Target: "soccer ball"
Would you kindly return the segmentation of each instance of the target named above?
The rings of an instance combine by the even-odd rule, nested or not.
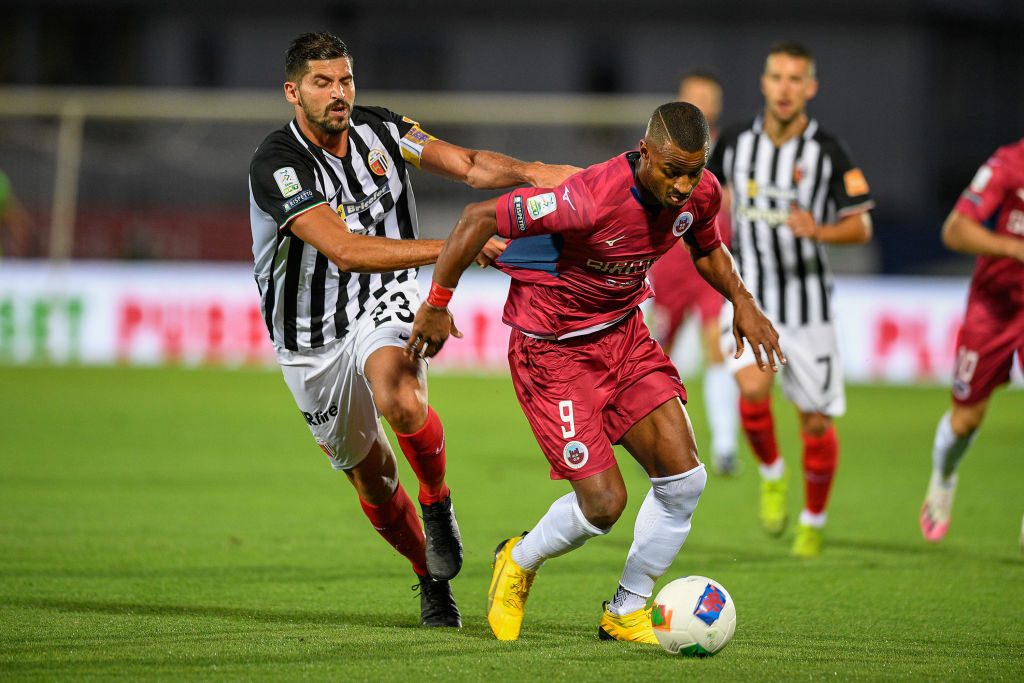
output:
[[[713,655],[723,649],[732,638],[736,625],[736,612],[733,600],[724,587],[714,580],[701,576],[690,576],[674,580],[662,588],[655,598],[652,607],[652,623],[655,634],[662,647],[669,653],[701,657]]]

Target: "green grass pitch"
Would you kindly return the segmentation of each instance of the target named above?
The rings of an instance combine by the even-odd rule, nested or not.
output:
[[[711,477],[686,545],[664,580],[698,573],[721,580],[737,602],[738,626],[733,642],[718,656],[704,660],[674,658],[655,647],[599,642],[595,634],[602,601],[612,595],[632,534],[632,521],[647,484],[626,454],[619,458],[632,494],[629,507],[613,533],[545,566],[537,578],[520,642],[493,641],[483,616],[491,553],[497,541],[530,527],[567,486],[551,481],[506,377],[433,376],[430,397],[447,426],[449,474],[466,548],[466,565],[454,585],[466,626],[460,631],[422,629],[409,566],[371,531],[344,476],[329,469],[276,371],[0,368],[0,680],[152,679],[341,680],[584,680],[1013,679],[1024,676],[1024,559],[1017,545],[1024,504],[1024,392],[1000,391],[992,403],[988,420],[964,463],[952,530],[942,545],[930,546],[919,537],[916,517],[928,476],[933,429],[948,400],[944,389],[851,387],[848,415],[840,420],[841,465],[831,507],[825,555],[815,562],[789,557],[790,531],[779,541],[763,536],[756,524],[757,476],[748,453],[739,479]],[[791,474],[800,471],[794,417],[787,403],[776,401],[776,421]],[[690,409],[700,444],[707,443],[699,386],[692,385]],[[796,516],[802,498],[797,475],[790,490],[790,513]],[[403,462],[402,480],[414,491],[412,474]]]

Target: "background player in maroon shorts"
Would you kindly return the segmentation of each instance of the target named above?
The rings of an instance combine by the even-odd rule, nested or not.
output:
[[[950,250],[979,255],[971,282],[965,320],[958,338],[951,408],[939,421],[933,445],[933,469],[927,494],[920,513],[920,525],[924,537],[931,542],[939,542],[948,531],[957,479],[957,468],[983,419],[992,391],[1009,380],[1014,355],[1024,364],[1024,143],[1024,139],[999,149],[978,171],[968,188],[963,192],[943,227],[943,242]],[[1024,550],[1024,529],[1022,525],[1021,545]],[[983,227],[994,222],[994,231]]]
[[[627,492],[611,446],[621,443],[650,476],[651,484],[636,521],[633,543],[615,596],[602,615],[598,635],[604,638],[657,644],[645,602],[687,538],[692,516],[707,479],[684,407],[686,393],[677,371],[647,330],[637,307],[652,294],[645,275],[651,264],[683,238],[692,251],[697,270],[735,304],[734,329],[738,347],[747,338],[763,366],[782,359],[776,332],[742,282],[714,224],[722,196],[717,178],[705,170],[710,144],[707,123],[697,106],[676,102],[657,108],[638,149],[581,171],[553,190],[523,189],[467,207],[439,256],[429,297],[416,315],[408,348],[412,355],[434,356],[451,333],[451,319],[446,306],[463,271],[490,236],[497,234],[512,241],[495,264],[512,277],[502,319],[513,328],[509,345],[510,370],[519,402],[551,467],[551,478],[569,480],[573,490],[554,504],[528,535],[508,539],[497,548],[488,602],[488,621],[495,636],[503,640],[518,639],[528,593],[537,569],[546,560],[580,547],[587,539],[606,533],[622,514]]]
[[[711,438],[712,465],[717,472],[729,475],[735,473],[736,467],[739,392],[735,381],[725,363],[720,341],[721,333],[720,315],[724,298],[698,274],[688,251],[680,245],[679,249],[671,249],[651,267],[649,274],[655,293],[652,310],[652,327],[656,338],[670,358],[679,332],[689,317],[696,314],[700,327],[700,339],[704,357],[703,396]],[[718,138],[717,123],[722,110],[722,85],[714,75],[705,71],[692,71],[680,80],[677,100],[697,105],[707,119],[712,145]],[[716,222],[724,243],[728,246],[731,229],[727,206],[723,205]]]

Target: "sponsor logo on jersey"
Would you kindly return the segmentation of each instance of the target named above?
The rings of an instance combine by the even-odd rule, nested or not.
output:
[[[284,211],[287,212],[314,196],[312,190],[306,190],[291,198],[283,204]]]
[[[297,174],[293,167],[281,167],[272,174],[284,198],[288,198],[302,190]]]
[[[556,199],[555,194],[549,192],[528,198],[527,203],[527,211],[532,219],[536,220],[552,213],[556,210]]]
[[[709,583],[706,587],[695,608],[693,614],[702,621],[709,626],[713,625],[721,616],[721,612],[725,605],[726,601],[724,593],[714,585]]]
[[[672,231],[675,236],[680,237],[690,228],[693,223],[693,215],[690,211],[685,211],[678,216],[673,224]]]
[[[803,167],[796,165],[793,172],[793,185],[798,185],[801,181],[805,174]]]
[[[740,207],[737,216],[740,220],[751,221],[762,221],[771,225],[783,225],[789,218],[789,209],[760,209],[750,206]]]
[[[621,261],[612,261],[606,262],[588,258],[586,262],[587,267],[602,273],[609,275],[625,275],[646,272],[654,262],[655,258]]]
[[[521,196],[515,196],[513,199],[513,210],[516,223],[520,232],[525,232],[527,229],[523,207],[523,200]]]
[[[748,198],[752,199],[758,196],[758,183],[754,179],[750,179],[747,183],[747,194]]]
[[[973,178],[970,184],[970,190],[976,193],[983,193],[992,176],[993,172],[990,166],[986,164],[980,167]]]
[[[318,410],[311,412],[302,411],[302,414],[308,425],[315,426],[326,424],[331,418],[337,416],[339,411],[337,404],[331,404],[326,410]]]
[[[339,215],[343,218],[363,212],[370,208],[384,196],[390,193],[390,186],[385,184],[372,193],[372,194],[357,202],[339,203],[337,211]]]
[[[368,165],[372,172],[379,176],[384,176],[388,174],[390,163],[389,159],[384,151],[376,148],[368,152],[367,161]]]
[[[573,469],[580,469],[586,464],[589,458],[589,451],[584,443],[577,441],[570,441],[563,447],[563,457],[566,464]]]
[[[1024,212],[1015,209],[1011,211],[1008,217],[1006,225],[1008,231],[1012,234],[1024,236]]]
[[[845,172],[843,176],[844,187],[848,196],[859,196],[869,193],[869,188],[867,182],[862,172],[858,167]]]

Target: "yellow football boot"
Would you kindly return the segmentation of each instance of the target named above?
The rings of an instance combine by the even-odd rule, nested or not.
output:
[[[771,536],[778,536],[782,534],[787,524],[786,498],[787,488],[787,481],[785,476],[777,480],[761,479],[761,492],[759,512],[759,518],[762,529]]]
[[[798,529],[794,544],[792,550],[794,556],[805,558],[817,558],[821,553],[823,542],[823,531],[819,528],[807,525],[801,524]]]
[[[658,641],[652,626],[651,618],[652,608],[641,609],[621,616],[609,611],[607,602],[605,602],[603,614],[599,624],[598,637],[602,640],[614,640],[659,645]]]
[[[498,640],[508,641],[518,640],[525,611],[525,606],[536,572],[523,569],[516,564],[511,555],[513,547],[523,539],[521,535],[504,541],[495,549],[492,578],[490,584],[487,605],[487,620],[492,631]]]

